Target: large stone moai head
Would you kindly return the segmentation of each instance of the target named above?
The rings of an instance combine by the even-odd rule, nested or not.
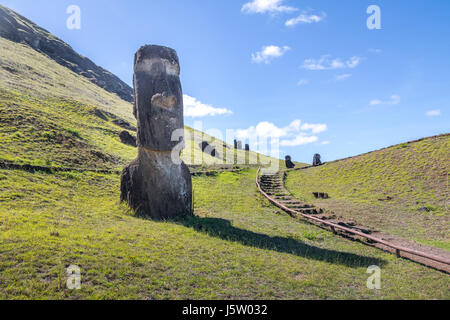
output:
[[[286,168],[291,169],[295,168],[295,164],[292,161],[291,156],[287,155],[285,158],[285,160]]]
[[[318,166],[322,165],[321,159],[321,155],[319,154],[315,154],[313,160],[313,166]]]
[[[183,97],[180,79],[180,71],[179,60],[176,51],[167,47],[152,45],[147,45],[139,49],[135,56],[134,69],[134,89],[135,99],[134,112],[138,125],[138,131],[137,142],[137,146],[159,151],[171,151],[180,141],[172,141],[172,135],[175,130],[184,128],[183,107]]]
[[[135,96],[134,113],[137,120],[137,135],[138,157],[124,168],[121,179],[121,200],[126,201],[136,214],[155,219],[169,219],[179,217],[193,213],[192,200],[192,183],[189,169],[183,162],[173,161],[172,156],[172,150],[179,150],[180,141],[172,141],[172,136],[175,132],[177,137],[184,137],[183,104],[182,90],[179,76],[180,72],[179,61],[176,52],[172,49],[165,47],[150,45],[141,48],[135,55],[134,78]]]

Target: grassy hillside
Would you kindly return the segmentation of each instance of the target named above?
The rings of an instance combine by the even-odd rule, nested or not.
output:
[[[347,218],[397,236],[415,240],[421,243],[450,250],[450,221],[449,202],[450,196],[448,179],[450,164],[450,135],[446,134],[409,143],[405,143],[378,151],[352,158],[325,164],[323,166],[289,173],[287,180],[287,188],[299,198],[324,208],[329,209]],[[313,197],[312,192],[328,192],[331,199],[318,201]]]
[[[343,239],[282,214],[261,197],[254,186],[255,168],[241,173],[223,173],[213,177],[194,177],[195,203],[196,217],[173,222],[157,222],[135,218],[126,207],[119,203],[119,176],[88,173],[33,174],[20,171],[0,171],[0,299],[50,299],[165,299],[169,298],[200,299],[345,299],[377,299],[386,298],[449,299],[449,276],[366,246]],[[72,264],[78,265],[82,271],[82,290],[69,291],[65,286],[65,268]],[[366,268],[374,263],[382,268],[382,290],[374,291],[366,288]]]
[[[278,210],[261,197],[254,185],[256,168],[247,168],[239,172],[194,177],[195,217],[169,222],[157,222],[136,218],[125,205],[119,203],[120,175],[85,172],[29,172],[17,170],[0,170],[0,299],[165,299],[170,298],[201,299],[303,299],[386,298],[449,299],[449,278],[444,274],[355,242],[351,242],[286,215]],[[0,38],[0,159],[17,163],[84,168],[122,169],[123,164],[136,156],[136,149],[121,143],[117,135],[122,130],[113,120],[125,120],[135,125],[129,104],[27,47]],[[67,290],[65,269],[72,264],[79,265],[82,273],[82,290],[75,291]],[[382,290],[373,291],[366,288],[367,267],[375,264],[382,268]],[[201,168],[212,166],[217,159],[202,153],[198,145],[190,144],[194,151],[203,155]],[[220,153],[226,147],[222,141],[214,141]],[[238,151],[236,157],[247,157],[244,151]]]
[[[0,147],[0,159],[26,164],[60,166],[71,166],[79,168],[121,169],[125,163],[136,157],[137,150],[120,142],[119,133],[125,129],[114,124],[113,120],[125,120],[135,127],[136,121],[132,114],[132,105],[101,88],[25,45],[19,44],[0,38],[0,138],[3,143]],[[224,161],[202,152],[199,145],[202,141],[208,141],[217,148],[220,155],[225,155],[225,148],[232,147],[205,134],[186,128],[195,141],[187,142],[187,148],[191,148],[191,157],[183,156],[183,160],[188,164],[194,164],[198,166],[209,166],[220,164]],[[249,156],[244,150],[238,150],[231,162],[243,164]],[[267,163],[271,158],[251,152],[251,157]]]

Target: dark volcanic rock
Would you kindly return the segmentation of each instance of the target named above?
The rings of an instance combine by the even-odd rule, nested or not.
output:
[[[137,146],[136,142],[136,138],[133,136],[127,131],[122,131],[119,135],[120,138],[122,143],[123,143],[130,146],[135,147]]]
[[[71,48],[68,44],[51,34],[46,30],[38,26],[29,20],[6,7],[0,5],[0,36],[14,42],[26,44],[35,50],[48,56],[52,59],[76,73],[85,77],[90,81],[110,92],[114,93],[126,101],[133,102],[133,89],[110,72],[98,66],[87,58],[80,55]]]
[[[188,168],[184,163],[177,165],[172,162],[170,152],[156,152],[140,148],[138,158],[130,163],[123,171],[121,181],[121,201],[125,201],[132,207],[138,216],[149,217],[159,220],[174,218],[188,214],[192,212],[192,185],[190,172]]]
[[[116,119],[112,121],[114,124],[124,129],[137,132],[137,129],[128,122],[122,119]]]
[[[315,154],[313,160],[313,166],[318,166],[322,165],[321,158],[320,154]]]
[[[285,158],[286,166],[288,169],[292,169],[295,168],[295,164],[292,161],[291,156],[286,156]]]
[[[215,147],[211,145],[208,142],[204,141],[203,142],[199,144],[199,146],[204,153],[210,155],[214,157],[220,158],[220,156]]]
[[[160,151],[171,151],[180,141],[172,141],[172,133],[176,130],[184,127],[183,108],[183,96],[179,77],[180,71],[178,56],[174,50],[166,47],[149,45],[143,47],[136,53],[134,71],[135,101],[135,112],[138,123],[138,146]]]
[[[138,158],[123,169],[121,180],[121,200],[126,201],[135,212],[139,215],[156,219],[169,219],[192,214],[192,185],[191,176],[188,168],[179,157],[175,160],[172,156],[172,149],[179,144],[179,141],[172,141],[172,133],[176,131],[184,135],[183,104],[181,84],[179,77],[180,69],[176,52],[172,49],[159,46],[144,46],[136,53],[134,70],[135,98],[134,112],[138,122],[137,131]]]

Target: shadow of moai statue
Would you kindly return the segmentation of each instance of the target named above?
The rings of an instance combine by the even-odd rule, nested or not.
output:
[[[313,160],[313,166],[318,166],[322,165],[321,158],[320,154],[315,154]]]
[[[291,169],[295,168],[295,164],[292,161],[291,156],[286,156],[285,159],[286,164],[286,168]]]
[[[188,168],[179,157],[184,144],[183,96],[179,75],[180,71],[178,56],[174,50],[166,47],[151,45],[140,47],[135,56],[134,69],[134,114],[137,120],[137,135],[138,157],[123,169],[121,180],[121,200],[127,202],[137,215],[159,220],[172,218],[192,214],[192,185],[191,176]],[[171,139],[174,132],[180,137],[176,142]]]

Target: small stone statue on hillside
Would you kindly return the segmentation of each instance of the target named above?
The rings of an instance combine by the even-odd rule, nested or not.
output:
[[[290,157],[289,155],[285,157],[286,166],[288,169],[292,169],[295,168],[295,164],[292,162],[291,155]]]
[[[172,133],[177,132],[184,132],[183,103],[182,89],[179,76],[180,70],[178,57],[175,51],[167,47],[148,45],[139,49],[135,56],[134,69],[134,114],[137,120],[137,135],[138,157],[123,169],[121,180],[121,200],[127,202],[137,215],[157,219],[167,219],[192,214],[192,184],[191,177],[188,167],[181,161],[172,161],[172,150],[183,143],[184,136],[178,141],[172,141]]]
[[[313,160],[313,166],[318,166],[322,165],[321,158],[320,154],[315,154]]]

